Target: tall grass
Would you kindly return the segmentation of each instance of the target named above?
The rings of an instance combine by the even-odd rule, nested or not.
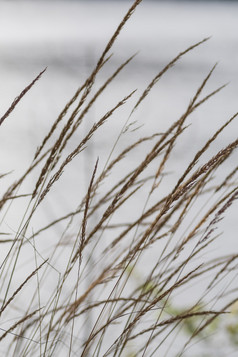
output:
[[[96,91],[97,76],[110,59],[110,51],[125,24],[141,1],[136,0],[129,10],[111,38],[91,74],[65,106],[38,147],[31,164],[17,181],[11,183],[0,200],[1,217],[1,242],[4,253],[0,274],[1,304],[0,345],[2,355],[17,356],[192,356],[194,344],[199,344],[204,348],[204,339],[209,340],[209,335],[219,334],[215,326],[221,315],[228,314],[237,301],[237,254],[208,257],[219,235],[215,230],[238,196],[238,188],[236,179],[237,167],[234,159],[232,170],[228,172],[223,169],[238,145],[238,138],[211,156],[209,149],[230,123],[236,119],[237,113],[230,117],[204,144],[187,165],[182,175],[171,172],[169,160],[187,128],[187,121],[192,113],[224,87],[220,87],[208,94],[202,94],[216,66],[207,74],[190,100],[182,115],[164,132],[138,138],[135,142],[130,142],[116,155],[118,144],[133,120],[144,100],[163,75],[186,54],[207,41],[203,40],[184,50],[159,71],[140,95],[136,92],[124,93],[112,107],[98,118],[85,135],[73,148],[73,136],[87,119],[90,111],[105,91],[134,56],[127,59]],[[97,132],[103,133],[103,127],[123,105],[132,103],[123,127],[108,155],[106,163],[102,165],[98,156],[91,157],[91,173],[82,199],[74,209],[38,228],[41,210],[46,210],[51,195],[56,196],[61,187],[58,181],[75,161],[78,156],[86,155],[86,147],[90,146]],[[20,223],[17,232],[6,235],[4,223],[19,200],[25,204],[25,209],[19,208]],[[44,70],[23,90],[0,120],[0,125],[6,125],[11,113],[22,98],[42,75]],[[65,197],[78,190],[80,183],[76,182],[74,187],[62,186]],[[140,162],[130,163],[134,151],[140,151]],[[11,176],[2,174],[0,180],[11,180]]]

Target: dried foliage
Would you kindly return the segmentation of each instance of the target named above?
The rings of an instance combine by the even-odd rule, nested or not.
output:
[[[136,0],[116,30],[91,74],[65,106],[39,147],[31,165],[15,183],[11,184],[0,200],[3,226],[15,201],[24,198],[27,205],[18,230],[14,235],[2,231],[0,243],[4,245],[5,253],[0,266],[1,315],[0,338],[2,349],[10,356],[126,356],[191,356],[192,345],[209,337],[209,329],[222,315],[227,314],[237,301],[237,253],[209,258],[209,251],[218,239],[215,230],[238,196],[237,165],[221,176],[216,176],[218,169],[225,167],[238,145],[237,139],[209,157],[209,148],[237,116],[237,113],[222,125],[195,155],[180,177],[174,176],[174,183],[167,192],[162,187],[170,170],[169,159],[176,149],[176,144],[187,128],[187,120],[193,112],[225,86],[222,86],[201,98],[207,83],[216,67],[211,69],[193,96],[183,114],[165,132],[143,137],[127,145],[113,160],[111,152],[105,166],[100,168],[100,158],[92,157],[92,173],[88,183],[88,189],[76,208],[34,229],[34,223],[52,193],[52,187],[57,193],[58,181],[71,162],[85,153],[85,149],[106,121],[110,121],[116,110],[137,95],[134,91],[122,99],[93,124],[88,132],[69,153],[67,145],[73,135],[87,118],[88,112],[121,71],[134,57],[123,62],[91,98],[97,75],[110,59],[109,53],[122,28],[131,16],[140,1]],[[116,142],[124,135],[124,130],[158,80],[183,56],[208,40],[205,39],[187,48],[168,63],[152,80],[132,106],[128,119]],[[8,117],[16,105],[39,78],[44,70],[15,100],[7,112],[0,120],[0,125]],[[133,167],[127,163],[133,152],[143,147],[144,157]],[[47,148],[48,142],[60,123],[64,125],[53,145]],[[31,193],[23,191],[24,183],[28,178],[34,178],[35,184]],[[141,208],[135,206],[142,196],[140,192],[148,192]],[[177,304],[184,293],[187,298],[185,305]],[[130,169],[120,172],[121,165]],[[65,187],[65,198],[68,190],[75,188]],[[184,332],[190,328],[189,336]],[[193,291],[199,284],[199,291]],[[51,236],[55,237],[53,246]]]

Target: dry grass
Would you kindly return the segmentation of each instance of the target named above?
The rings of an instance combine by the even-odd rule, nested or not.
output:
[[[110,59],[109,53],[122,28],[140,2],[136,0],[116,30],[91,74],[66,105],[39,146],[31,165],[17,181],[9,185],[0,202],[3,223],[15,201],[23,197],[28,200],[18,231],[12,236],[1,233],[1,241],[6,253],[1,263],[0,277],[1,281],[1,351],[9,356],[139,356],[192,356],[191,346],[209,337],[209,329],[220,316],[228,313],[237,300],[237,253],[210,258],[207,254],[218,238],[214,231],[238,195],[238,188],[236,179],[237,169],[236,165],[220,179],[216,179],[217,170],[222,169],[238,146],[238,140],[233,141],[206,160],[204,154],[209,154],[209,147],[236,117],[237,113],[224,123],[194,156],[180,177],[175,177],[175,184],[166,192],[161,188],[169,170],[169,157],[176,149],[176,144],[187,128],[187,118],[206,101],[221,90],[223,86],[202,97],[204,89],[215,68],[211,69],[193,96],[183,114],[164,132],[141,138],[125,147],[116,158],[112,158],[117,143],[144,100],[161,77],[182,57],[208,40],[203,40],[187,48],[178,55],[155,76],[136,101],[104,167],[99,169],[100,158],[92,158],[94,167],[84,196],[76,209],[34,230],[34,221],[53,189],[57,190],[58,181],[75,157],[83,154],[97,132],[113,115],[116,110],[138,94],[134,91],[119,99],[118,103],[93,124],[82,140],[68,153],[68,144],[72,136],[87,117],[88,112],[125,66],[132,60],[133,56],[124,62],[90,98],[99,71]],[[19,101],[41,76],[43,71],[23,90],[0,121],[0,125],[7,119]],[[147,150],[139,163],[133,167],[126,163],[132,152],[141,147]],[[22,191],[23,183],[31,176],[35,181],[31,194]],[[47,147],[58,125],[63,123],[63,127],[53,145]],[[134,206],[140,199],[142,191],[148,193],[141,210]],[[52,245],[46,243],[56,228],[61,231]],[[177,303],[183,295],[187,297],[186,303],[178,307]],[[128,168],[127,172],[116,170],[122,164]],[[65,187],[65,196],[68,190],[75,188]],[[199,284],[199,291],[193,292]],[[190,327],[190,334],[184,333]],[[118,173],[112,176],[115,169]]]

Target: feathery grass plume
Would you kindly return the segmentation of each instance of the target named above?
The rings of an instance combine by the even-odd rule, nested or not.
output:
[[[17,289],[5,304],[1,307],[0,312],[0,316],[2,313],[6,308],[12,301],[20,291],[34,275],[38,272],[47,261],[44,261],[41,265],[32,272],[25,280]]]
[[[210,310],[211,311],[209,311],[189,312],[181,314],[166,320],[162,321],[159,323],[154,327],[154,326],[142,331],[136,335],[130,337],[130,340],[134,339],[152,330],[161,326],[173,324],[173,323],[178,321],[179,320],[187,319],[196,316],[200,316],[213,315],[217,316],[223,314],[225,314],[225,312],[218,311],[214,311]]]
[[[49,132],[44,139],[40,147],[38,148],[37,149],[34,159],[36,159],[39,155],[49,139],[55,131],[58,125],[67,113],[69,109],[77,99],[80,94],[85,87],[86,85],[86,83],[84,83],[76,92],[72,98],[70,100],[65,106],[61,113],[60,113],[58,117],[52,126]]]
[[[41,145],[38,147],[34,157],[35,160],[37,158],[49,139],[55,131],[59,124],[68,112],[68,111],[78,98],[81,93],[85,88],[87,85],[88,80],[86,80],[81,87],[78,88],[74,95],[65,106],[61,113],[59,115],[50,129],[50,130],[43,140]],[[98,70],[102,68],[110,59],[112,55],[111,55],[103,61],[100,68]],[[77,111],[78,111],[81,105],[81,104],[77,106]]]
[[[89,186],[86,198],[85,206],[84,215],[82,223],[82,228],[81,235],[80,246],[78,252],[80,258],[80,262],[82,259],[82,252],[84,247],[85,239],[86,232],[87,218],[89,207],[91,196],[91,194],[93,183],[95,176],[98,164],[98,159],[97,159],[90,183]]]
[[[168,70],[169,69],[175,65],[175,64],[182,56],[191,51],[195,48],[199,46],[210,39],[208,38],[210,37],[206,38],[189,47],[185,50],[180,53],[163,68],[152,80],[144,91],[143,93],[135,105],[132,111],[132,113],[136,110],[141,103],[147,96],[151,90],[154,86],[159,80]],[[215,65],[212,70],[209,74],[209,78],[214,68],[215,70]]]
[[[45,72],[47,68],[44,69],[44,70],[40,72],[34,80],[26,87],[24,89],[20,94],[20,95],[16,97],[9,108],[6,112],[0,119],[0,124],[1,126],[4,121],[11,113],[15,108],[16,106],[25,95],[40,78],[44,72]]]

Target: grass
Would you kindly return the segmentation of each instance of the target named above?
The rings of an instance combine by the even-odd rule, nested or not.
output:
[[[139,138],[116,154],[119,141],[129,128],[144,100],[163,75],[186,54],[207,41],[203,40],[184,50],[159,71],[140,95],[135,91],[123,95],[116,104],[94,123],[82,139],[73,147],[72,137],[87,119],[89,112],[119,74],[134,57],[127,59],[96,91],[97,76],[110,59],[110,51],[125,24],[141,1],[136,0],[128,11],[105,48],[93,71],[65,106],[38,147],[31,165],[18,180],[10,184],[0,200],[2,228],[13,207],[21,200],[25,205],[25,210],[20,209],[21,220],[17,232],[9,234],[1,228],[1,243],[4,247],[0,275],[1,304],[0,347],[3,355],[14,356],[56,356],[188,356],[195,355],[194,345],[198,344],[204,353],[217,353],[212,342],[220,333],[227,315],[236,316],[237,292],[236,282],[238,254],[219,256],[209,255],[219,237],[215,230],[238,196],[236,175],[237,171],[233,154],[238,146],[238,138],[211,156],[209,149],[226,128],[237,118],[237,113],[230,117],[199,150],[180,176],[171,170],[169,159],[176,151],[177,143],[187,129],[187,122],[192,113],[221,90],[224,85],[205,95],[204,90],[216,66],[212,68],[203,80],[182,114],[166,131]],[[62,187],[58,182],[79,156],[87,155],[86,147],[92,145],[93,138],[124,105],[132,104],[127,119],[103,166],[97,156],[89,158],[93,164],[86,190],[76,208],[37,228],[37,218],[47,207],[51,195],[55,196]],[[0,125],[6,125],[9,115],[35,83],[44,74],[45,69],[23,90],[0,120]],[[236,322],[231,322],[227,329],[229,335],[234,337],[237,331]],[[63,187],[65,197],[79,190],[75,187]],[[134,150],[141,152],[140,161],[131,164]],[[226,162],[232,162],[232,170],[227,173]],[[0,180],[11,180],[11,176],[2,174]],[[25,190],[25,182],[31,183],[31,192]]]

